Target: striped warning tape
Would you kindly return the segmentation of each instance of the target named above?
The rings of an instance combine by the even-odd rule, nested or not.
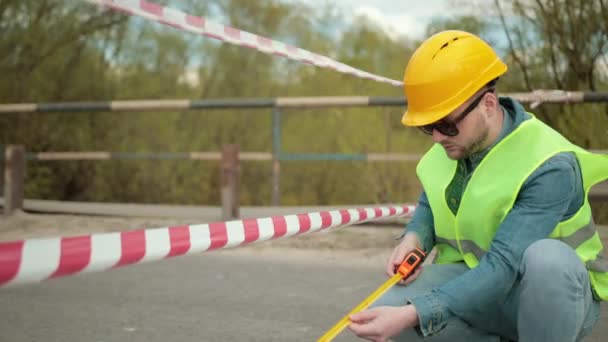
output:
[[[25,158],[28,161],[59,161],[76,160],[80,161],[87,160],[195,160],[218,161],[222,159],[221,152],[207,151],[209,152],[126,152],[92,151],[64,152],[56,151],[58,152],[36,152],[26,153]],[[353,161],[388,162],[419,161],[423,155],[419,154],[389,153],[346,154],[341,153],[279,153],[276,158],[281,161]],[[273,154],[269,152],[239,152],[238,159],[244,161],[269,161],[273,160]],[[4,157],[0,155],[0,162]]]
[[[86,1],[119,11],[138,16],[174,27],[178,29],[199,34],[228,43],[259,50],[264,53],[284,57],[304,63],[332,69],[339,72],[353,75],[357,77],[386,83],[396,86],[402,86],[402,82],[390,79],[357,69],[324,56],[290,45],[238,29],[220,24],[201,17],[190,15],[178,10],[143,0],[88,0]]]
[[[80,236],[0,242],[0,287],[37,282],[49,279],[82,273],[102,271],[118,267],[223,248],[237,247],[247,244],[360,223],[372,221],[384,218],[410,216],[416,207],[409,205],[370,208],[346,209],[292,215],[201,224],[136,230]]]

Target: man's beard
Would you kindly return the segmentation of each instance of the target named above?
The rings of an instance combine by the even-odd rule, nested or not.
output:
[[[483,133],[472,143],[465,149],[463,156],[463,158],[467,158],[471,156],[473,154],[480,152],[482,148],[486,143],[489,133],[489,129],[487,125],[484,125],[483,129]]]

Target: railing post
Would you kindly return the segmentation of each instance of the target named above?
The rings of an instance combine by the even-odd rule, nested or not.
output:
[[[280,177],[281,173],[280,168],[281,140],[281,116],[280,107],[276,106],[273,109],[272,123],[273,127],[273,152],[272,175],[272,191],[271,206],[280,206]]]
[[[5,146],[0,144],[0,194],[4,195],[4,185],[5,155]]]
[[[14,211],[23,209],[25,165],[25,147],[21,145],[9,145],[6,149],[5,158],[6,156],[4,174],[4,214],[9,215]]]
[[[599,183],[592,187],[589,193],[589,201],[592,203],[599,203],[608,202],[608,180]]]
[[[221,191],[222,213],[222,219],[227,220],[239,218],[239,176],[240,172],[239,161],[239,146],[235,144],[228,144],[222,146],[221,179]]]

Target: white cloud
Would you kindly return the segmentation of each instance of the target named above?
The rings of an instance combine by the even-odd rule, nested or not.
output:
[[[194,68],[185,68],[183,72],[179,77],[177,81],[180,85],[181,84],[187,85],[192,87],[196,87],[200,85],[200,75],[198,69]]]
[[[393,39],[403,36],[413,39],[423,39],[426,31],[426,27],[430,20],[437,17],[449,17],[469,12],[474,8],[472,0],[411,0],[407,1],[385,0],[333,0],[332,3],[344,13],[348,19],[349,14],[354,14],[353,20],[364,16],[377,25]],[[321,5],[329,0],[282,0],[284,1],[297,2],[302,1],[307,4],[312,6]]]
[[[357,8],[353,11],[356,17],[362,16],[365,17],[379,27],[392,39],[397,39],[401,36],[406,36],[410,38],[422,38],[425,32],[426,24],[415,16],[409,13],[403,12],[391,15],[384,13],[378,8],[364,5]]]

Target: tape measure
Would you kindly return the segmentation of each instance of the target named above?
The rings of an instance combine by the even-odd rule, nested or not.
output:
[[[407,278],[423,261],[426,255],[422,250],[417,248],[406,256],[404,260],[397,270],[394,276],[390,278],[360,303],[339,321],[322,336],[316,342],[329,342],[339,334],[350,323],[349,316],[355,313],[362,311],[366,309],[389,289],[403,279]]]

